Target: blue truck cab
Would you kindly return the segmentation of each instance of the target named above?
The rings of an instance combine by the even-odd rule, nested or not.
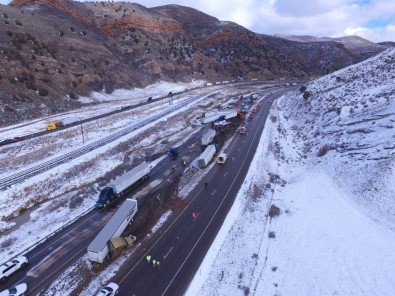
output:
[[[102,189],[99,195],[99,197],[95,205],[98,208],[102,208],[107,206],[114,201],[117,197],[112,187],[106,187]]]

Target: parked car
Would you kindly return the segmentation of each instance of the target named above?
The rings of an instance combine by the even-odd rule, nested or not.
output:
[[[1,292],[0,295],[1,296],[20,296],[25,295],[25,294],[27,290],[27,284],[25,283],[21,283],[10,289],[7,289]]]
[[[111,282],[105,287],[101,289],[98,295],[99,296],[112,296],[117,295],[119,289],[119,285],[113,282]]]
[[[4,264],[0,266],[0,279],[1,281],[5,281],[8,277],[20,269],[24,267],[28,264],[28,259],[24,256],[19,256]]]

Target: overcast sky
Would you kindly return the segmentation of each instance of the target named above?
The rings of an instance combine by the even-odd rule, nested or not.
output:
[[[233,21],[257,33],[272,34],[310,35],[318,37],[338,37],[348,35],[357,35],[375,42],[388,41],[395,41],[395,0],[225,0],[151,0],[138,0],[134,1],[127,1],[141,4],[147,7],[151,7],[169,4],[177,4],[192,7],[217,18],[223,21]],[[10,0],[0,0],[2,4],[10,3]]]

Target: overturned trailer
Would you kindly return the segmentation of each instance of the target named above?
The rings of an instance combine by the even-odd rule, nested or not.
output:
[[[89,260],[94,262],[101,263],[108,259],[112,258],[114,254],[119,252],[119,240],[110,241],[114,238],[120,237],[137,212],[138,207],[136,199],[126,199],[124,202],[87,248],[88,256]],[[123,238],[123,241],[128,245],[130,244],[130,240]],[[115,249],[116,253],[112,253]]]

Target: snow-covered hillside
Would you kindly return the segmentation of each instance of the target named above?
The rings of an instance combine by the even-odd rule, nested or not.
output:
[[[298,91],[282,98],[274,103],[258,148],[247,177],[232,209],[214,243],[190,286],[187,295],[395,295],[395,202],[394,144],[395,130],[395,50],[391,49],[371,59],[329,75],[306,85],[306,90],[310,95]]]

